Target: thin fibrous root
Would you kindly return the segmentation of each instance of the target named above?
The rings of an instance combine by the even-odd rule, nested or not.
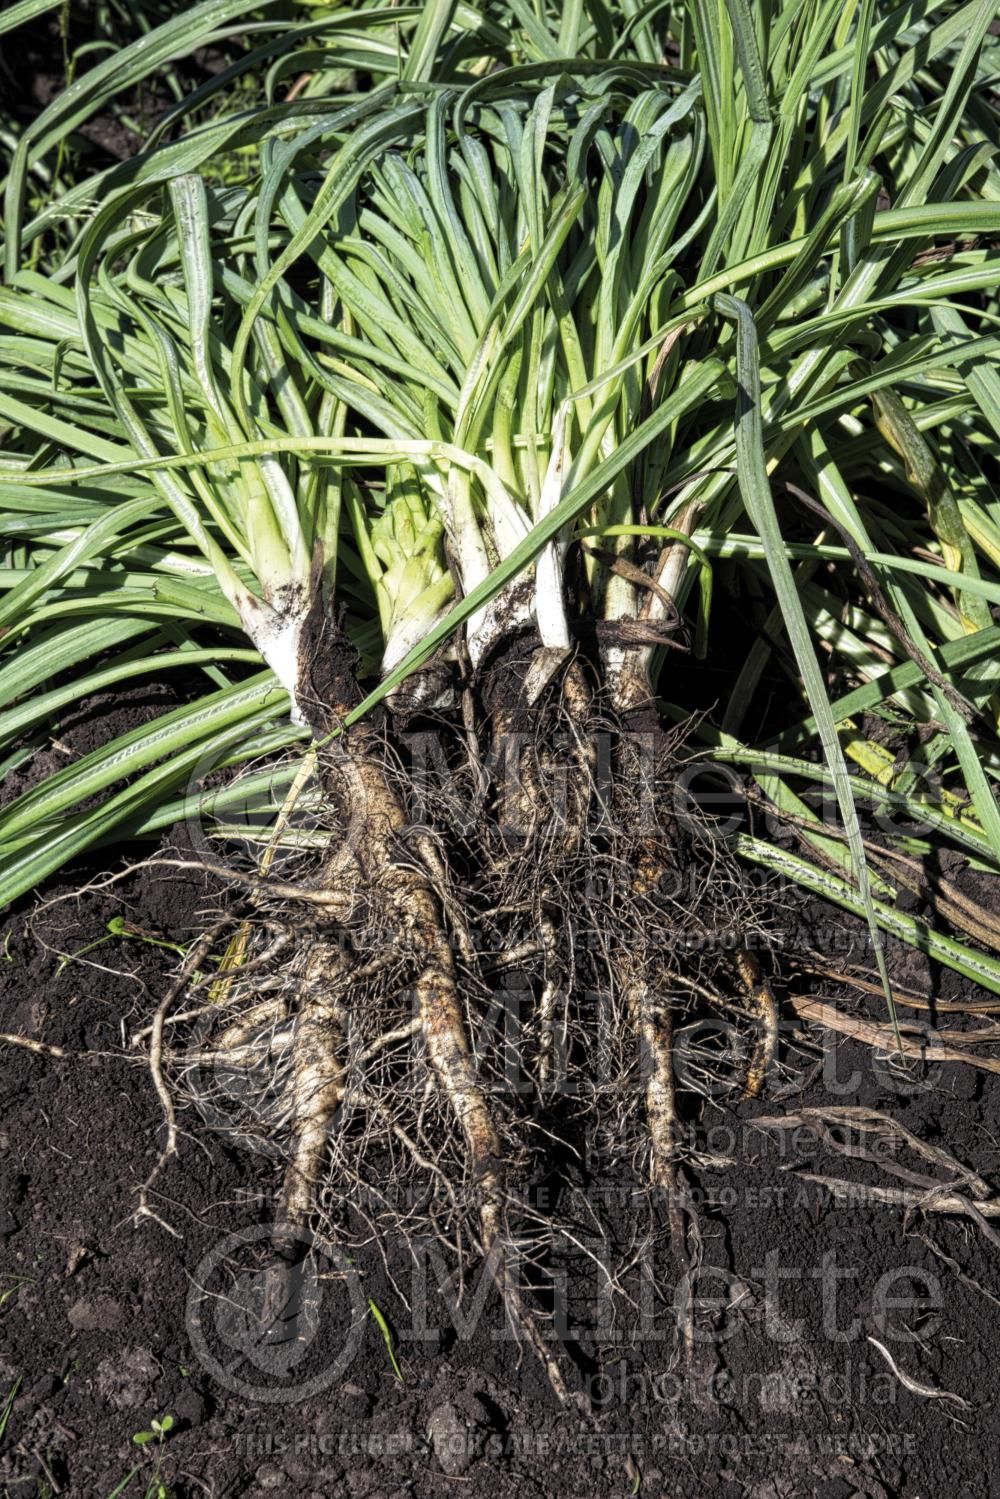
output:
[[[331,918],[347,921],[353,913],[353,902],[349,894],[334,886],[314,888],[287,883],[242,872],[203,857],[196,859],[181,859],[158,857],[147,861],[147,865],[161,865],[173,868],[199,871],[247,888],[251,902],[259,900],[287,900],[314,905],[328,912]]]
[[[950,1391],[944,1390],[932,1385],[928,1385],[917,1381],[900,1369],[887,1347],[875,1337],[869,1335],[867,1341],[880,1352],[904,1388],[922,1398],[931,1399],[939,1399],[953,1402],[965,1410],[972,1410],[972,1405],[962,1397]]]
[[[126,1056],[118,1051],[71,1050],[52,1043],[48,1043],[13,1033],[0,1033],[0,1046],[9,1045],[24,1049],[36,1055],[49,1057],[53,1059],[86,1060],[94,1059],[126,1061],[135,1064],[139,1059]]]
[[[226,915],[204,933],[189,951],[178,974],[161,1001],[154,1015],[150,1034],[149,1065],[154,1087],[161,1105],[166,1125],[166,1139],[153,1169],[139,1190],[139,1201],[134,1215],[135,1221],[148,1218],[160,1224],[177,1237],[182,1237],[150,1208],[148,1199],[154,1183],[169,1159],[176,1154],[177,1142],[176,1117],[172,1099],[163,1076],[163,1035],[165,1020],[170,1009],[186,988],[203,961],[207,957],[221,932],[231,925],[234,918]]]
[[[191,994],[208,984],[210,999],[204,1004],[166,1016],[165,1025],[178,1026],[220,1011],[228,998],[231,985],[227,980],[218,998],[212,996],[218,982],[217,975],[206,974],[192,977],[188,987]],[[242,983],[249,976],[273,961],[274,957],[292,942],[292,934],[288,933],[276,939],[262,954],[239,964],[239,977]],[[135,1030],[130,1037],[130,1046],[135,1048],[152,1034],[152,1025]],[[276,1009],[279,1003],[276,998],[262,1003],[262,1009]],[[241,921],[239,930],[226,951],[230,951],[247,924]],[[270,981],[264,980],[256,986],[256,992],[261,992]],[[230,976],[236,978],[235,968]]]

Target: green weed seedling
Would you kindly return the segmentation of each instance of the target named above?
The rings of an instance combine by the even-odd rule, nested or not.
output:
[[[369,1311],[380,1331],[395,1377],[402,1385],[405,1381],[394,1351],[392,1331],[384,1314],[375,1302],[370,1297],[368,1303]]]
[[[154,1466],[146,1484],[144,1499],[172,1499],[171,1491],[161,1477],[162,1449],[167,1438],[175,1426],[175,1418],[169,1412],[161,1418],[153,1418],[148,1429],[143,1429],[133,1435],[132,1442],[140,1447],[154,1446]],[[135,1466],[106,1499],[117,1499],[126,1492],[133,1480],[143,1471],[141,1466]]]

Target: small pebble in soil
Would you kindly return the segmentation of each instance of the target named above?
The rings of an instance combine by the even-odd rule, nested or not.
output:
[[[372,1401],[369,1395],[357,1384],[347,1382],[341,1386],[340,1392],[339,1403],[342,1412],[353,1419],[363,1419],[370,1414],[372,1407]]]
[[[467,1470],[476,1456],[477,1444],[475,1427],[453,1402],[445,1401],[435,1407],[428,1420],[427,1431],[435,1456],[443,1471],[449,1476],[459,1476]]]

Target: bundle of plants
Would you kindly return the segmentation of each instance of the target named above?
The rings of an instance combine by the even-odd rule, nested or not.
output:
[[[294,1262],[323,1186],[386,1229],[431,1230],[461,1265],[473,1244],[560,1395],[566,1372],[538,1320],[540,1221],[522,1192],[598,1130],[654,1187],[680,1264],[698,1256],[697,1228],[679,1194],[674,1033],[705,1007],[732,1017],[740,1051],[733,1092],[758,1092],[777,1044],[775,1003],[749,948],[766,940],[766,914],[737,856],[787,872],[868,918],[887,991],[879,930],[893,929],[891,872],[870,876],[856,796],[895,798],[993,868],[1000,843],[983,733],[991,726],[993,625],[975,548],[996,559],[976,443],[1000,410],[987,360],[997,343],[977,309],[997,288],[997,254],[964,240],[1000,226],[992,152],[966,119],[989,7],[968,5],[911,43],[908,18],[813,6],[808,27],[777,6],[769,30],[734,0],[726,24],[695,11],[691,70],[639,63],[542,65],[448,86],[392,82],[315,111],[267,120],[247,186],[207,187],[197,139],[153,152],[101,203],[57,277],[21,271],[0,300],[13,385],[0,401],[11,435],[3,495],[17,533],[0,620],[17,650],[2,671],[9,745],[85,691],[171,668],[208,675],[207,695],[57,772],[11,803],[0,817],[4,899],[23,893],[84,848],[192,820],[229,903],[156,1016],[147,1043],[175,1148],[175,1101],[186,1094],[232,1134],[284,1156],[273,1240]],[[812,757],[757,756],[757,786],[799,828],[806,858],[744,833],[721,836],[691,802],[682,765],[701,729],[670,696],[674,661],[704,654],[718,556],[741,556],[772,589]],[[859,692],[932,721],[948,739],[974,809],[846,771]],[[921,512],[923,552],[916,576],[893,516],[855,502],[871,471],[892,477]],[[734,738],[767,656],[749,655],[711,752],[736,761],[750,753]],[[862,587],[848,620],[812,577],[818,564],[858,569]],[[832,703],[815,650],[818,635],[862,683],[848,706]],[[998,988],[997,959],[933,932],[936,954]],[[830,830],[787,785],[795,775],[832,783],[842,820]],[[786,542],[777,494],[805,495],[806,541]],[[718,1064],[707,1053],[685,1069],[690,1091]],[[919,85],[932,116],[895,106]],[[927,431],[955,457],[946,483]],[[876,214],[882,171],[895,206]],[[925,252],[935,235],[949,242],[944,262]]]

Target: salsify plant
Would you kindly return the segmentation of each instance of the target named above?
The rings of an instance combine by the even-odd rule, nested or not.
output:
[[[602,54],[600,9],[562,25],[513,8],[536,51],[526,67],[477,70],[475,47],[455,50],[458,9],[432,7],[416,24],[409,64],[374,88],[222,119],[116,169],[56,276],[18,268],[17,236],[0,305],[4,517],[0,754],[15,766],[61,709],[85,693],[172,668],[206,675],[206,694],[40,781],[0,813],[0,899],[17,898],[82,850],[170,827],[194,802],[219,833],[219,863],[273,917],[295,900],[315,918],[292,960],[254,953],[251,922],[227,949],[206,1059],[251,1054],[272,1070],[290,1155],[274,1236],[292,1247],[340,1117],[339,1168],[350,1175],[366,1142],[387,1138],[404,1171],[446,1178],[452,1234],[469,1228],[557,1390],[564,1377],[517,1284],[508,1188],[525,1149],[542,1150],[546,1132],[494,1105],[471,1039],[488,999],[487,974],[516,962],[527,994],[523,1052],[529,1098],[551,1106],[559,1069],[572,1061],[588,1099],[619,1113],[629,1039],[643,1045],[642,1126],[653,1183],[676,1185],[671,1027],[675,1008],[740,987],[752,1029],[745,1087],[758,1089],[777,1040],[774,1001],[743,944],[762,918],[738,875],[737,854],[828,896],[867,919],[891,1007],[880,933],[892,933],[1000,993],[995,922],[958,892],[938,887],[939,931],[894,906],[919,873],[920,836],[893,850],[872,842],[865,809],[912,819],[989,870],[1000,864],[995,751],[1000,525],[993,494],[1000,407],[995,369],[1000,195],[982,55],[993,6],[745,5],[687,8],[651,41],[652,17],[626,15],[637,56],[601,62],[559,57],[566,40]],[[796,848],[742,832],[727,844],[674,810],[675,750],[663,725],[689,717],[668,667],[685,622],[697,653],[712,651],[712,590],[721,580],[757,591],[765,613],[716,727],[689,727],[712,759],[742,767],[795,834]],[[412,715],[437,725],[450,780],[466,789],[473,819],[411,817],[415,787],[394,759]],[[801,718],[765,747],[740,739],[763,672],[777,652]],[[399,1087],[404,1050],[420,1034],[442,1109],[429,1125],[424,1092]],[[872,725],[925,724],[925,771],[898,764]],[[245,182],[219,186],[210,163],[236,136],[254,158]],[[270,833],[226,820],[278,784]],[[295,819],[307,767],[318,767],[307,826]],[[810,795],[831,789],[840,817],[820,819]],[[672,1244],[686,1254],[685,1222],[672,1196]],[[261,995],[268,960],[290,980]],[[239,876],[234,834],[255,856]]]

